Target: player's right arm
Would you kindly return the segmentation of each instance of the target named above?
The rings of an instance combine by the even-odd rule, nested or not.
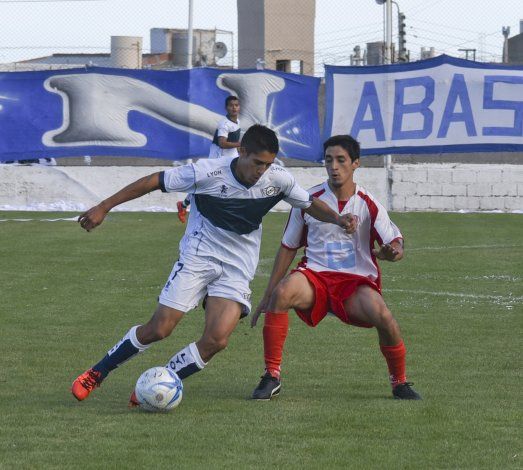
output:
[[[194,192],[196,181],[196,173],[195,164],[189,164],[173,168],[144,177],[132,183],[79,216],[78,221],[85,230],[90,231],[102,223],[105,217],[110,210],[116,206],[125,202],[138,198],[155,190],[161,189],[164,192],[181,192],[190,193]]]
[[[83,229],[89,232],[101,224],[110,210],[118,205],[142,196],[150,192],[161,188],[160,175],[160,171],[142,178],[132,183],[90,209],[79,216],[78,221]]]

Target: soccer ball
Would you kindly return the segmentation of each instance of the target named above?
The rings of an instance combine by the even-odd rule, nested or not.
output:
[[[155,412],[160,411],[168,411],[178,406],[182,399],[183,391],[183,385],[181,380],[175,372],[165,367],[153,367],[142,374],[137,381],[135,389],[136,397],[142,409]]]

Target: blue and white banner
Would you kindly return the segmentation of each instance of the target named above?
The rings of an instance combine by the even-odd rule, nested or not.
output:
[[[433,59],[405,64],[383,66],[353,67],[326,66],[326,115],[324,137],[339,134],[350,134],[362,143],[362,154],[496,151],[523,151],[523,67],[480,63],[458,59],[443,55]]]
[[[321,152],[317,101],[319,82],[316,78],[270,71],[201,69],[178,71],[129,70],[100,68],[88,68],[38,72],[16,72],[0,73],[0,161],[37,158],[91,155],[148,157],[176,160],[207,155],[217,125],[225,113],[225,98],[231,94],[238,96],[241,103],[240,121],[243,132],[254,123],[262,123],[276,130],[280,138],[281,155],[310,160],[317,160]]]

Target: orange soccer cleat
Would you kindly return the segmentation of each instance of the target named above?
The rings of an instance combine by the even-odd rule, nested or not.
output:
[[[89,395],[95,388],[99,387],[103,379],[101,372],[92,369],[89,369],[79,376],[76,379],[72,384],[71,391],[74,396],[78,401],[82,401],[86,399]]]
[[[182,201],[178,201],[177,203],[178,217],[181,223],[185,224],[186,223],[187,211],[186,206],[185,208]]]
[[[129,399],[128,407],[131,408],[139,407],[140,405],[140,404],[137,399],[134,389]]]

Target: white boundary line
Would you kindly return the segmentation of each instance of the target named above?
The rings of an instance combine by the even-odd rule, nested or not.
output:
[[[443,291],[439,292],[433,291],[413,290],[407,289],[396,289],[392,288],[390,289],[384,289],[384,292],[393,293],[403,293],[423,295],[427,295],[449,297],[467,298],[476,299],[480,299],[496,301],[517,302],[523,301],[523,297],[521,296],[518,297],[510,295],[496,295],[474,294],[469,294]]]
[[[407,254],[411,251],[443,251],[453,249],[480,249],[497,248],[495,249],[502,248],[518,248],[523,247],[523,245],[473,245],[449,246],[445,246],[436,247],[438,246],[430,247],[425,247],[409,248],[408,245],[405,247],[405,251]]]
[[[74,216],[76,217],[65,218],[45,219],[31,219],[29,218],[25,219],[21,218],[5,219],[0,219],[0,222],[28,222],[32,221],[45,222],[66,221],[76,221],[78,220],[78,216]]]

